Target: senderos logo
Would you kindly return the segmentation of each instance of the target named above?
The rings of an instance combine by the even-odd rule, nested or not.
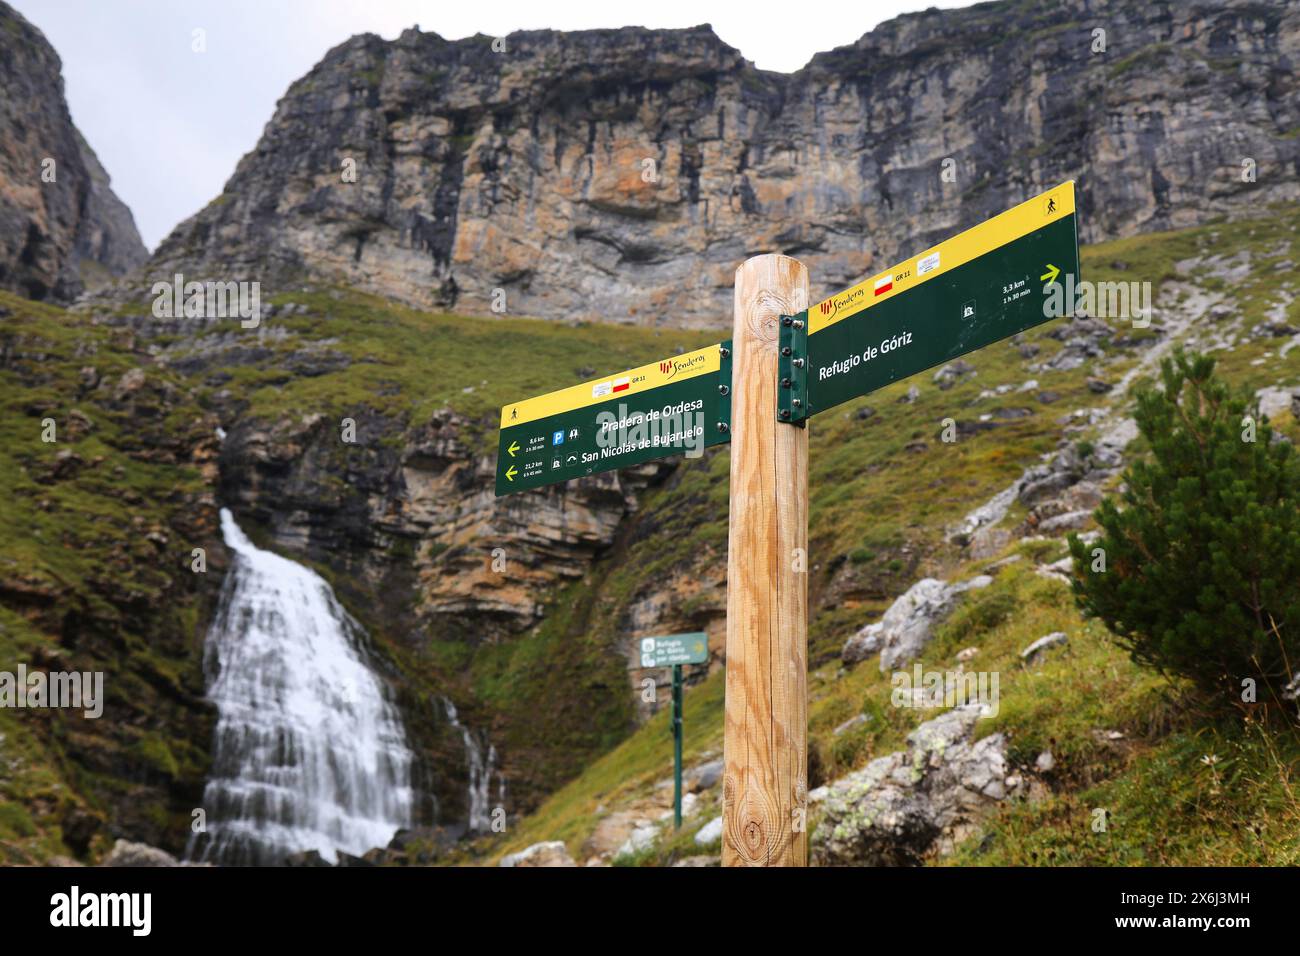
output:
[[[659,364],[659,371],[666,379],[671,379],[681,372],[685,372],[703,365],[707,358],[702,355],[696,355],[686,360],[672,359],[662,360]]]
[[[821,315],[828,321],[838,317],[842,311],[851,314],[863,305],[865,301],[865,290],[861,288],[855,288],[821,302],[818,307]]]

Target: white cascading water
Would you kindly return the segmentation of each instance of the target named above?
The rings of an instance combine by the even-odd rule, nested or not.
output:
[[[469,782],[468,787],[468,830],[472,832],[487,832],[491,826],[490,788],[492,776],[497,774],[499,805],[505,806],[505,777],[497,771],[497,753],[494,746],[487,741],[486,734],[478,735],[460,723],[457,710],[449,699],[441,698],[445,711],[452,726],[460,730],[465,747]]]
[[[242,532],[228,509],[221,509],[223,538],[235,556],[204,649],[210,697],[218,709],[211,774],[205,788],[206,833],[191,841],[190,856],[222,864],[276,864],[292,853],[314,850],[333,863],[339,850],[354,855],[387,845],[397,830],[411,825],[413,794],[411,779],[412,757],[397,710],[388,699],[385,686],[367,667],[362,627],[342,608],[328,584],[314,572],[287,559],[255,547]]]

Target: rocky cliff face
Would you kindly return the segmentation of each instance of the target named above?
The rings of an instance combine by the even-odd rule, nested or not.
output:
[[[746,256],[780,250],[809,263],[816,293],[828,293],[1065,178],[1080,180],[1085,242],[1176,226],[1300,195],[1300,102],[1293,66],[1300,49],[1300,6],[1237,1],[1193,4],[1027,0],[902,16],[786,75],[759,71],[708,29],[516,33],[496,45],[483,35],[454,43],[411,29],[391,43],[369,34],[339,45],[285,95],[256,150],[244,158],[219,198],[173,233],[150,263],[149,276],[181,270],[268,281],[299,272],[336,280],[421,305],[541,316],[704,327],[727,324],[733,269]]]
[[[578,487],[572,495],[498,501],[493,494],[495,459],[476,452],[462,440],[465,418],[445,409],[428,422],[408,428],[405,423],[366,413],[357,418],[359,447],[349,450],[338,441],[338,423],[319,415],[270,422],[240,420],[223,444],[221,500],[269,529],[279,549],[331,564],[359,585],[382,590],[395,584],[389,577],[412,574],[420,600],[411,610],[426,631],[437,635],[462,634],[475,645],[522,631],[541,619],[540,590],[582,576],[594,554],[611,546],[621,519],[635,507],[635,490],[665,467],[654,463],[621,475],[608,474]],[[485,541],[506,548],[510,574],[494,573]],[[381,440],[401,435],[400,444]]]
[[[67,301],[144,262],[148,255],[126,206],[112,193],[108,176],[72,122],[64,96],[60,59],[40,32],[4,3],[0,3],[0,156],[0,287],[33,299]]]

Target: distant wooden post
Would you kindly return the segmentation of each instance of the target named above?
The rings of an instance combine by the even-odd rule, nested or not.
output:
[[[724,758],[723,865],[806,866],[807,748],[806,633],[807,621],[807,428],[777,422],[779,318],[808,308],[809,279],[803,264],[780,254],[747,259],[736,271],[734,309]]]

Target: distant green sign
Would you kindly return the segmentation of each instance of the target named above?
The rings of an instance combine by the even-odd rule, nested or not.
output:
[[[1048,306],[1057,276],[1080,273],[1073,182],[1067,182],[814,306],[806,312],[806,335],[799,337],[803,315],[781,336],[794,358],[783,358],[782,377],[787,383],[777,415],[788,420],[797,421],[1057,317]]]
[[[729,341],[506,406],[502,408],[495,494],[501,496],[672,455],[701,453],[705,447],[730,441],[730,360]]]
[[[709,658],[707,635],[701,632],[643,638],[640,642],[640,666],[644,668],[706,663]]]

